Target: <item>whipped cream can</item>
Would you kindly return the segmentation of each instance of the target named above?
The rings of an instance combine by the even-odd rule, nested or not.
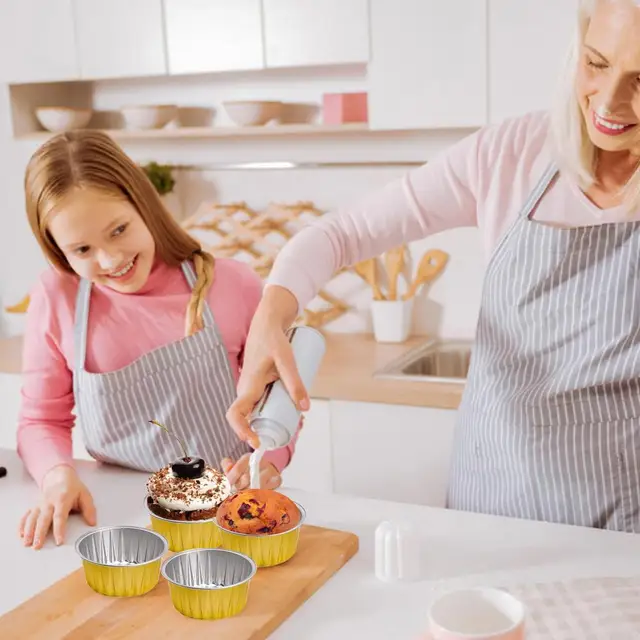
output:
[[[264,450],[285,447],[295,435],[300,419],[300,413],[280,379],[268,385],[263,395],[250,416],[250,427],[258,435],[260,442],[260,449]],[[300,378],[309,393],[319,369],[326,347],[323,335],[315,329],[307,326],[297,326],[287,332]]]

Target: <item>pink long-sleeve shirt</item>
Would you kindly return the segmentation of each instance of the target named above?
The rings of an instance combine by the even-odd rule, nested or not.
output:
[[[42,275],[31,293],[24,341],[22,398],[17,437],[19,453],[27,469],[39,485],[47,472],[56,465],[72,463],[72,438],[74,399],[72,379],[74,360],[74,320],[78,278],[48,268]],[[92,293],[87,341],[86,368],[89,372],[104,373],[124,367],[151,350],[184,337],[185,314],[191,292],[180,267],[172,268],[157,262],[145,286],[136,294],[122,294],[103,286],[95,285]],[[243,350],[252,318],[262,293],[262,281],[248,266],[236,260],[217,258],[214,282],[207,297],[227,351],[232,372],[236,381],[242,364]],[[287,466],[295,449],[295,440],[286,447],[269,452],[264,456],[281,471]]]
[[[536,112],[481,129],[453,145],[431,161],[348,206],[323,217],[296,235],[279,253],[266,285],[279,285],[294,293],[301,309],[305,307],[322,287],[339,269],[380,254],[393,247],[457,227],[478,227],[481,233],[486,256],[490,256],[498,241],[517,215],[552,158],[548,137],[549,118],[545,112]],[[585,226],[640,219],[640,210],[630,214],[623,206],[602,210],[591,202],[575,183],[562,174],[544,197],[534,216],[537,221],[569,227]]]

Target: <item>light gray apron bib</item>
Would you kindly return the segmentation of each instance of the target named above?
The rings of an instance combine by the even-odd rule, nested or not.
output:
[[[610,223],[597,226],[565,229],[539,224],[531,216],[558,173],[553,165],[543,175],[516,220],[499,243],[489,263],[484,284],[476,338],[467,383],[459,411],[447,506],[455,509],[632,532],[640,531],[640,255],[640,222]]]
[[[99,461],[151,472],[182,456],[178,443],[159,427],[149,424],[151,418],[165,425],[184,441],[190,454],[197,455],[216,468],[227,455],[234,459],[251,450],[247,444],[240,442],[227,425],[225,412],[236,397],[235,383],[228,360],[228,354],[209,306],[205,304],[203,314],[204,328],[195,334],[146,353],[129,365],[115,371],[100,374],[87,372],[85,368],[87,335],[91,289],[91,282],[82,279],[78,290],[75,319],[75,363],[73,375],[77,419],[81,427],[85,446],[90,454]],[[183,262],[182,269],[189,286],[193,287],[196,277],[190,262]]]

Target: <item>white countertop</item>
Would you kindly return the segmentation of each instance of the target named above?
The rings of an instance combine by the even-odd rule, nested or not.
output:
[[[315,495],[284,489],[286,493],[306,507],[310,524],[352,531],[360,537],[360,552],[285,622],[271,637],[277,639],[334,640],[338,638],[396,639],[416,638],[423,632],[430,591],[436,584],[450,586],[487,584],[507,586],[526,582],[598,576],[640,576],[640,536],[582,528],[497,518],[398,503],[383,502],[330,495]],[[77,515],[70,520],[66,544],[57,548],[50,540],[41,551],[23,547],[17,533],[19,517],[37,497],[36,487],[26,475],[15,452],[0,448],[0,465],[8,467],[8,475],[0,480],[0,492],[4,505],[0,530],[0,547],[3,553],[3,573],[11,577],[10,588],[1,589],[0,614],[4,613],[81,566],[72,545],[86,527]],[[147,516],[142,506],[146,474],[102,466],[91,462],[78,462],[79,469],[95,498],[100,526],[111,524],[148,525]],[[374,575],[374,529],[384,519],[401,519],[419,526],[422,533],[424,564],[423,579],[413,583],[387,584],[379,582]]]

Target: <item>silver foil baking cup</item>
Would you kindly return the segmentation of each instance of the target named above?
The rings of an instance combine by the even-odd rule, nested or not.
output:
[[[157,561],[168,552],[168,544],[165,538],[153,531],[141,527],[129,526],[111,526],[97,529],[86,533],[76,540],[75,547],[76,551],[82,559],[98,565],[109,566],[139,566]]]
[[[221,589],[238,586],[251,580],[257,571],[256,563],[245,555],[232,551],[220,549],[192,549],[175,554],[163,563],[160,571],[166,580],[178,586],[202,590]]]

